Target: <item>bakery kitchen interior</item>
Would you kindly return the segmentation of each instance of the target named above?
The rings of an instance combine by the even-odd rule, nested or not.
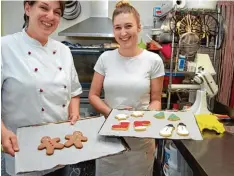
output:
[[[25,173],[36,172],[40,175],[89,176],[151,176],[233,176],[234,170],[234,44],[234,1],[210,0],[171,0],[167,1],[159,0],[150,1],[144,0],[129,0],[121,1],[107,0],[98,1],[81,0],[64,1],[64,13],[60,2],[52,3],[46,0],[42,0],[31,4],[27,1],[1,1],[1,60],[2,64],[1,113],[1,147],[1,175],[5,176]],[[29,96],[33,86],[39,90],[34,97],[40,102],[40,106],[47,105],[37,112],[32,112],[37,116],[45,119],[45,121],[34,118],[35,122],[29,121],[31,112],[27,112],[20,116],[26,115],[25,122],[11,120],[15,107],[7,108],[16,102],[20,104],[27,104],[25,97]],[[59,106],[63,95],[71,108],[78,109],[79,120],[72,126],[65,116],[67,111],[60,108],[67,108],[66,104],[49,112],[50,103],[54,103]],[[60,20],[58,26],[49,37],[56,41],[52,47],[61,46],[60,50],[54,50],[49,55],[51,40],[47,40],[47,44],[41,45],[35,34],[36,30],[50,32],[50,26],[54,26]],[[69,84],[68,78],[63,90],[56,88],[64,81],[63,77],[70,61],[74,64],[75,70],[80,81]],[[42,30],[38,29],[29,30],[30,26],[23,27],[24,22],[24,14],[29,17],[28,22],[31,26],[38,24],[29,20],[33,18],[44,26]],[[64,120],[47,120],[48,116],[54,114]],[[37,106],[30,103],[26,109],[18,110],[17,116],[23,111],[31,111],[30,106]],[[51,72],[58,60],[60,65],[59,70]],[[148,141],[155,147],[143,147],[144,141]],[[75,95],[81,103],[71,105]],[[53,95],[46,94],[47,89],[54,85],[54,91],[49,90]],[[48,72],[48,80],[39,76],[44,75],[43,70]],[[15,125],[17,129],[14,134],[9,133],[12,126],[12,132]],[[28,77],[30,81],[21,80],[22,75]],[[22,50],[26,48],[30,50],[24,56]],[[82,89],[82,93],[72,92],[73,86],[77,91]],[[30,90],[22,98],[24,88]],[[66,58],[62,58],[56,55],[65,53]],[[15,149],[15,141],[17,141],[19,150]],[[21,42],[17,47],[12,41]],[[47,61],[54,57],[57,61]],[[10,156],[10,152],[14,152],[14,158]],[[53,74],[59,79],[51,78]],[[69,120],[75,117],[71,114]],[[61,7],[56,10],[56,5]],[[3,132],[6,128],[8,133]],[[28,70],[33,67],[33,71]],[[56,113],[51,112],[56,109]],[[25,142],[25,138],[30,139]]]

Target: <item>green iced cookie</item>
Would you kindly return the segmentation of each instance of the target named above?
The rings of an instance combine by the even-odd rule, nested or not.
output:
[[[171,114],[168,118],[169,121],[175,121],[180,120],[180,118],[174,114]]]
[[[154,117],[158,119],[164,119],[165,117],[164,112],[161,112],[154,115]]]

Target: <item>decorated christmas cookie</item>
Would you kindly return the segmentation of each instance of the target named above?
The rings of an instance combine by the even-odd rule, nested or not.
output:
[[[124,114],[119,114],[115,116],[116,119],[121,120],[126,120],[128,117],[128,115]]]
[[[82,132],[78,131],[76,131],[71,135],[67,135],[66,134],[65,139],[69,140],[64,144],[66,148],[67,147],[71,147],[73,145],[78,149],[84,148],[83,147],[83,146],[82,142],[86,142],[88,139],[87,137],[83,136]]]
[[[177,127],[177,134],[181,136],[188,136],[189,134],[189,132],[185,124],[183,123],[179,123]]]
[[[144,120],[146,121],[134,121],[134,130],[137,131],[144,131],[147,129],[147,125],[148,126],[152,123],[149,121]]]
[[[169,121],[176,121],[180,120],[180,118],[174,114],[171,114],[168,118]]]
[[[146,131],[147,127],[145,126],[135,126],[134,129],[136,131]]]
[[[133,111],[131,115],[131,116],[136,117],[143,117],[144,116],[144,112],[140,111]]]
[[[160,112],[154,115],[154,117],[158,119],[164,119],[165,117],[165,116],[164,112]]]
[[[134,126],[148,126],[152,123],[149,121],[146,120],[142,121],[134,121]]]
[[[60,143],[58,142],[60,142],[60,138],[51,138],[47,136],[44,136],[43,138],[42,136],[41,143],[38,147],[38,150],[41,150],[46,149],[46,153],[47,155],[51,155],[53,154],[55,149],[63,149],[64,147],[64,145]]]
[[[131,122],[121,122],[118,124],[112,125],[112,130],[123,131],[124,131],[128,130],[130,123]]]
[[[172,124],[170,124],[166,125],[162,130],[160,130],[159,134],[164,137],[168,137],[172,136],[172,134],[175,128]]]

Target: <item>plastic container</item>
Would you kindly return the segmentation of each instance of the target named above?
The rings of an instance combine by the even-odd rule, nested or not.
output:
[[[193,176],[193,173],[191,169],[188,165],[187,163],[181,154],[177,149],[173,142],[169,145],[170,157],[168,161],[168,165],[164,164],[163,170],[165,175],[168,176]]]
[[[186,57],[187,56],[181,55],[179,55],[178,62],[178,69],[177,67],[178,71],[184,71],[185,67],[185,65],[186,59],[185,61]]]
[[[182,176],[181,172],[178,171],[172,167],[165,165],[164,164],[163,171],[165,176]]]
[[[167,143],[165,146],[164,155],[164,164],[167,164],[168,166],[168,162],[170,158],[170,153],[169,144],[171,143]]]
[[[170,159],[168,163],[169,163],[169,166],[177,170],[178,170],[179,166],[179,161],[178,163],[179,160],[178,151],[174,145],[172,144],[171,143],[169,147],[170,151]]]

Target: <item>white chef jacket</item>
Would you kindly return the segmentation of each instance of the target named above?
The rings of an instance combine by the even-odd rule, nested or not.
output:
[[[105,102],[112,108],[118,108],[126,106],[130,106],[137,109],[144,109],[148,107],[150,102],[150,80],[165,75],[163,60],[156,54],[145,50],[140,54],[134,57],[128,58],[124,57],[119,54],[118,49],[104,52],[99,58],[94,68],[94,70],[105,77],[103,85],[105,94]],[[153,139],[141,138],[136,138],[124,137],[129,146],[130,146],[131,150],[122,154],[107,157],[96,160],[96,176],[152,176],[155,153],[155,142]]]
[[[1,117],[6,127],[16,133],[16,129],[19,127],[43,123],[44,122],[54,122],[68,119],[68,106],[72,97],[76,96],[82,93],[82,89],[74,65],[71,53],[68,47],[59,42],[49,38],[48,42],[43,46],[36,40],[30,37],[23,28],[22,32],[19,32],[12,35],[5,36],[1,38],[1,101]],[[10,175],[14,175],[14,158],[6,154],[6,170]]]

